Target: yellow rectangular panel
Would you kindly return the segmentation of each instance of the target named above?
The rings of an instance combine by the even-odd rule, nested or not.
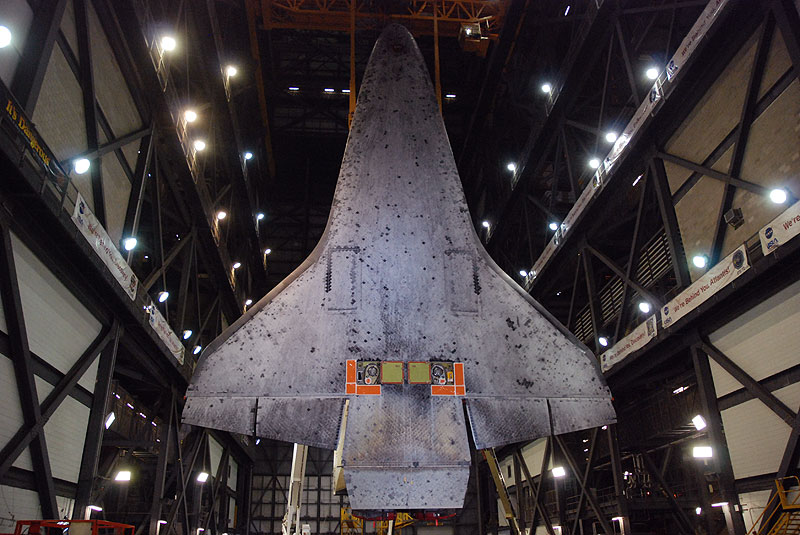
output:
[[[430,363],[426,362],[409,362],[408,364],[409,384],[430,384],[431,380],[430,375]]]

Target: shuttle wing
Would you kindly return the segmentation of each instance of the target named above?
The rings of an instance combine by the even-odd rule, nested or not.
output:
[[[611,423],[615,418],[610,395],[595,357],[494,263],[475,234],[443,123],[424,62],[414,40],[402,26],[392,24],[378,38],[365,73],[326,231],[312,255],[289,277],[253,307],[204,351],[189,390],[183,421],[193,424],[333,449],[336,445],[344,402],[350,402],[343,456],[348,493],[354,509],[450,508],[462,506],[468,478],[470,457],[464,403],[476,447],[485,448]]]

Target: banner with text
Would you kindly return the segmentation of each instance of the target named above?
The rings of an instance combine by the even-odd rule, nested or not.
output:
[[[180,364],[184,365],[184,354],[185,348],[156,306],[152,304],[148,307],[149,319],[149,323],[159,337]]]
[[[111,273],[115,279],[127,294],[131,300],[135,300],[138,284],[138,280],[125,260],[114,245],[106,231],[96,218],[83,197],[78,193],[72,217],[73,221],[89,244]]]
[[[657,328],[656,315],[654,314],[643,323],[638,326],[625,337],[608,350],[600,356],[601,368],[604,373],[630,354],[647,345],[657,334]]]
[[[764,256],[770,254],[783,244],[787,242],[800,233],[800,202],[793,205],[772,221],[760,230],[759,235]]]
[[[711,268],[700,278],[662,308],[662,327],[666,328],[674,323],[706,301],[749,269],[745,246],[743,244],[731,254]]]

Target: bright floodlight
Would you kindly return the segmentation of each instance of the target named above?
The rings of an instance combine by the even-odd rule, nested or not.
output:
[[[119,470],[115,476],[114,480],[119,482],[130,481],[131,479],[131,471],[127,470]]]
[[[593,169],[597,169],[598,168],[600,164],[600,160],[597,158],[591,158],[588,163],[589,167]]]
[[[196,121],[197,117],[198,117],[197,114],[194,110],[188,109],[184,111],[184,119],[188,122],[190,123]]]
[[[232,267],[233,267],[234,270],[239,268],[241,267],[241,263],[237,261],[235,262],[234,262]]]
[[[216,217],[220,221],[226,218],[227,214],[227,212],[223,210],[221,210],[217,212]]]
[[[81,158],[74,161],[73,164],[74,169],[77,174],[82,174],[86,173],[89,169],[91,164],[89,160],[85,158]]]
[[[202,140],[198,140],[200,139],[194,141],[193,145],[194,149],[198,152],[205,150],[206,146],[206,143]]]
[[[232,65],[228,65],[226,68],[225,72],[228,77],[235,77],[238,71],[236,67]]]
[[[784,204],[787,200],[787,195],[786,190],[779,188],[771,190],[769,195],[772,202],[778,204]]]
[[[614,143],[617,140],[618,136],[616,132],[607,132],[605,136],[606,141],[610,143]]]
[[[704,429],[707,425],[704,419],[701,415],[700,416],[699,414],[692,418],[692,422],[695,427],[698,431]]]
[[[512,172],[515,172],[516,170],[516,164],[513,162],[511,162],[507,164],[507,169]]]
[[[270,248],[266,248],[264,252],[265,255],[270,255],[272,251]]]
[[[554,467],[551,471],[553,477],[558,478],[565,477],[566,473],[565,469],[561,466],[556,466],[558,467]]]
[[[95,505],[89,505],[88,508],[89,509],[92,511],[94,511],[98,512],[103,510],[102,507]]]
[[[527,277],[528,273],[526,270],[520,270],[519,273],[521,277]]]
[[[195,355],[199,354],[201,352],[202,348],[202,346],[198,345],[196,345],[193,349],[192,353]]]
[[[0,48],[4,48],[10,45],[12,39],[12,35],[10,30],[5,26],[0,25]]]
[[[695,511],[697,515],[700,515],[702,512],[702,508],[700,507],[696,507]]]
[[[247,299],[245,302],[245,306],[250,306],[252,303],[253,302],[252,299]]]
[[[643,313],[648,314],[651,310],[651,306],[648,302],[644,301],[643,301],[638,304],[638,306],[639,310]]]
[[[708,257],[704,255],[695,255],[692,260],[694,266],[698,268],[705,268],[708,262]]]
[[[348,94],[350,93],[350,89],[343,89],[340,91],[344,94]]]
[[[487,229],[490,228],[490,224],[489,221],[485,220],[482,222],[482,226]]]
[[[714,507],[723,507],[728,505],[728,502],[718,502],[716,503],[712,503],[711,506]]]
[[[183,331],[182,336],[183,339],[186,340],[190,338],[192,336],[193,332],[191,329],[187,329]]]
[[[253,153],[248,151],[244,153],[244,158],[245,160],[249,160],[253,158]]]
[[[657,78],[659,73],[657,68],[653,67],[651,67],[646,70],[646,77],[651,80],[655,80]]]
[[[555,222],[550,222],[548,226],[548,227],[551,231],[555,231],[558,230],[558,224]]]
[[[709,446],[694,446],[692,454],[694,458],[711,458],[713,455],[712,448]]]
[[[456,94],[449,93],[451,94],[445,94],[445,98],[450,99],[454,99],[456,98]]]
[[[158,295],[158,300],[161,304],[167,300],[169,296],[169,292],[167,291],[160,291]]]
[[[551,84],[547,83],[543,83],[541,87],[541,91],[545,93],[549,93],[552,91],[552,87]]]
[[[138,242],[137,238],[133,237],[129,237],[123,240],[123,246],[126,251],[130,251],[134,249],[136,246]]]
[[[201,483],[205,483],[208,479],[209,475],[206,471],[201,471],[197,476],[196,480]]]
[[[300,88],[296,86],[291,86],[287,88],[289,89],[287,90],[294,92],[299,91]]]
[[[257,220],[260,221],[264,219],[265,218],[265,214],[261,212],[260,211],[257,215]]]
[[[326,93],[332,93],[336,91],[332,88],[325,88],[324,91]]]
[[[602,336],[598,338],[598,341],[601,346],[604,347],[608,346],[608,339],[605,337]]]
[[[113,412],[109,413],[105,420],[105,429],[109,429],[111,425],[112,425],[116,418],[115,412],[111,411]]]
[[[177,45],[176,41],[173,37],[169,36],[163,36],[161,40],[161,48],[166,51],[174,51]]]

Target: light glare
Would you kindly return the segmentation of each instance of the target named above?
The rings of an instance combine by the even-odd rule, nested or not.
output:
[[[201,483],[205,483],[208,479],[209,475],[207,472],[203,471],[198,474],[196,480]]]
[[[266,255],[270,255],[272,251],[270,248],[266,248],[268,249],[265,249],[264,254]]]
[[[606,133],[605,138],[607,142],[612,143],[616,142],[618,135],[614,132],[610,132]]]
[[[228,77],[235,77],[238,71],[236,67],[232,65],[228,65],[226,68],[225,72]]]
[[[223,210],[221,210],[217,212],[216,217],[220,221],[225,219],[227,216],[227,212]]]
[[[130,481],[131,479],[131,471],[127,470],[122,470],[117,472],[115,476],[115,481],[121,481],[119,482]]]
[[[263,213],[258,213],[257,216],[257,220],[260,221],[264,219],[265,218],[265,214]]]
[[[567,474],[566,473],[565,469],[561,466],[557,466],[552,469],[551,472],[554,478],[559,478],[563,477]]]
[[[169,292],[167,291],[160,291],[158,295],[158,300],[161,304],[167,300],[169,296]]]
[[[651,80],[655,80],[657,78],[659,73],[657,68],[653,67],[651,67],[646,70],[646,77]]]
[[[82,174],[86,173],[89,169],[91,165],[90,160],[83,158],[75,160],[73,164],[75,172],[78,174]]]
[[[694,266],[698,268],[705,268],[708,262],[708,257],[704,255],[695,255],[692,260]]]
[[[777,188],[770,191],[770,199],[773,203],[778,204],[784,204],[787,200],[787,194],[785,190],[780,188]]]
[[[250,151],[244,153],[244,159],[246,160],[250,160],[254,157],[253,156],[252,152],[248,152]]]
[[[184,340],[187,340],[192,336],[193,332],[191,329],[187,329],[183,331],[182,336]]]
[[[701,415],[699,415],[699,414],[692,418],[692,422],[695,427],[698,431],[703,429],[707,427],[707,425],[704,419]]]
[[[116,418],[115,412],[111,411],[113,412],[109,413],[105,420],[105,429],[109,429],[111,425],[112,425]]]
[[[196,345],[193,350],[192,352],[195,356],[196,355],[200,353],[202,349],[202,346],[198,345]]]
[[[644,301],[643,301],[638,304],[639,309],[642,313],[646,314],[650,312],[651,310],[651,306],[648,302]]]
[[[247,299],[245,302],[245,306],[250,306],[252,303],[253,302],[252,299]]]
[[[548,226],[551,231],[555,231],[558,230],[558,224],[555,222],[550,222]]]
[[[127,237],[123,242],[124,250],[129,251],[133,250],[136,246],[138,242],[137,238],[133,237]]]
[[[712,448],[709,446],[694,446],[692,454],[694,458],[711,458],[713,455]]]
[[[188,109],[184,112],[184,118],[186,122],[191,123],[197,120],[198,116],[196,112],[194,110]]]
[[[3,25],[0,25],[0,48],[4,48],[10,45],[12,40],[12,34],[9,28]]]
[[[541,91],[545,93],[549,93],[552,91],[552,87],[551,84],[547,83],[543,83],[541,87]]]
[[[200,139],[194,141],[193,145],[195,150],[198,152],[204,151],[206,147],[206,143],[202,140],[198,140]]]
[[[234,270],[239,268],[241,267],[241,263],[237,261],[238,262],[234,262],[232,267],[233,267]]]
[[[600,160],[597,158],[593,158],[589,160],[588,164],[592,169],[596,169],[598,168],[600,164]]]
[[[489,229],[490,227],[490,223],[486,220],[485,219],[482,223],[482,225],[484,228]]]
[[[526,270],[520,270],[519,273],[522,278],[527,277],[528,273]]]
[[[607,338],[602,336],[598,338],[598,341],[601,346],[604,347],[608,346],[608,342],[609,343]]]
[[[512,172],[515,172],[516,170],[516,164],[513,162],[511,162],[507,164],[507,169]]]
[[[161,46],[164,51],[174,51],[177,45],[176,40],[171,36],[163,36],[161,40]]]
[[[697,515],[701,515],[702,511],[702,508],[700,507],[696,507],[695,511]]]

